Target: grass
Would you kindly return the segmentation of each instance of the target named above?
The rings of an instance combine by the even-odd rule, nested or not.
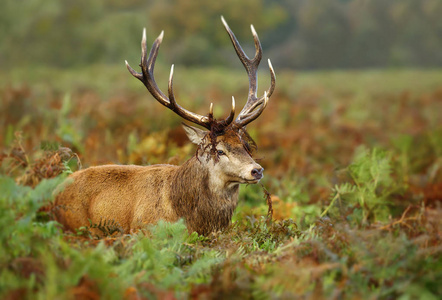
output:
[[[257,185],[243,186],[240,191],[240,204],[228,229],[205,237],[187,231],[184,223],[148,225],[138,233],[126,235],[117,232],[101,239],[91,236],[85,227],[75,233],[63,232],[52,216],[52,192],[68,173],[84,167],[106,163],[181,163],[195,153],[179,126],[181,120],[153,100],[138,81],[132,78],[122,66],[96,66],[68,71],[38,68],[0,73],[0,148],[0,225],[0,294],[1,298],[40,299],[87,297],[113,299],[188,298],[325,298],[438,299],[442,294],[441,200],[442,196],[442,146],[440,70],[388,70],[312,72],[277,71],[277,89],[263,115],[247,128],[260,147],[256,157],[266,170],[263,185],[269,192],[273,214],[268,216],[269,206],[262,188]],[[215,102],[215,115],[226,114],[232,93],[240,101],[247,92],[247,78],[243,70],[177,68],[175,77],[176,95],[184,106],[205,114],[210,102]],[[159,64],[156,79],[164,90],[169,69]],[[268,87],[268,74],[263,70],[259,88]]]

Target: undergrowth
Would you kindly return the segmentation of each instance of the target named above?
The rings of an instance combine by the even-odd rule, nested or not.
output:
[[[392,152],[362,148],[356,152],[353,162],[345,170],[347,176],[331,190],[329,203],[308,227],[301,229],[293,219],[277,220],[265,215],[257,216],[246,206],[240,207],[235,216],[235,221],[227,230],[204,237],[194,233],[189,234],[183,220],[173,224],[161,221],[155,225],[149,225],[135,234],[115,234],[101,239],[73,233],[63,233],[60,225],[50,217],[54,188],[65,179],[64,173],[41,179],[31,187],[23,185],[22,176],[0,175],[0,224],[3,229],[0,233],[0,297],[46,299],[94,296],[109,299],[132,299],[205,297],[272,298],[290,298],[294,296],[345,298],[415,298],[436,299],[441,295],[442,263],[440,208],[429,209],[422,201],[408,202],[406,211],[397,208],[397,197],[407,192],[406,183],[396,178]],[[22,172],[29,173],[30,166],[36,166],[42,158],[53,156],[59,149],[40,153],[33,163],[30,158]],[[60,164],[65,166],[70,157],[66,156]],[[15,164],[8,162],[7,168],[16,168]]]
[[[338,72],[278,75],[278,89],[262,116],[248,129],[260,148],[255,158],[267,170],[262,182],[269,195],[258,185],[242,186],[232,224],[226,230],[205,236],[187,232],[184,221],[171,224],[164,222],[147,226],[134,234],[124,234],[108,219],[73,232],[65,232],[53,218],[53,190],[68,174],[81,168],[81,164],[96,165],[112,162],[142,164],[165,163],[180,164],[195,152],[179,127],[179,119],[165,118],[165,109],[147,97],[138,84],[128,88],[122,76],[116,96],[104,79],[95,83],[103,89],[89,86],[79,70],[54,81],[59,91],[35,82],[1,87],[0,136],[0,299],[70,299],[74,298],[105,299],[202,299],[206,298],[245,299],[322,299],[440,299],[442,292],[442,206],[442,133],[440,125],[441,90],[436,83],[440,72],[371,72],[352,73]],[[208,107],[203,99],[229,99],[229,92],[217,87],[205,70],[191,70],[193,78],[180,86],[183,106],[192,110],[196,107]],[[217,70],[216,75],[223,84],[228,81],[234,93],[242,94],[242,74]],[[90,228],[100,228],[105,237],[99,238],[88,233]],[[417,75],[422,79],[411,87],[408,82]],[[53,73],[40,75],[52,83]],[[80,86],[73,85],[74,79],[82,81]],[[222,115],[222,108],[214,114]],[[70,96],[63,96],[70,89]]]

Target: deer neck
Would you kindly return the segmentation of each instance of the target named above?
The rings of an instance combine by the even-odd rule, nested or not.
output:
[[[239,189],[239,183],[230,182],[218,174],[212,173],[208,164],[203,163],[201,158],[193,157],[178,168],[174,181],[174,186],[180,186],[179,190],[182,195],[193,196],[197,194],[211,199],[205,199],[206,201],[213,202],[210,200],[223,200],[227,201],[232,200],[236,201],[234,197],[237,193]]]
[[[201,234],[205,234],[225,228],[229,225],[233,212],[237,205],[239,185],[223,181],[219,176],[212,174],[206,164],[193,157],[177,169],[175,176],[173,179],[171,195],[172,206],[179,217],[184,217],[190,231],[196,231]]]

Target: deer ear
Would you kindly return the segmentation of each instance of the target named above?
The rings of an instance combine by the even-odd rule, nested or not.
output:
[[[202,130],[198,128],[191,126],[188,125],[184,123],[182,123],[184,129],[186,133],[186,134],[191,142],[198,145],[201,144],[208,131]]]

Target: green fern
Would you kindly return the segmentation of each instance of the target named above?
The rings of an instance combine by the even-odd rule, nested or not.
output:
[[[41,223],[36,221],[38,209],[49,202],[52,198],[52,192],[57,185],[62,181],[62,178],[56,178],[42,181],[35,189],[28,187],[17,185],[10,177],[0,176],[0,190],[3,192],[0,196],[0,226],[2,230],[0,234],[0,261],[30,254],[34,248],[36,240],[53,236],[59,232],[56,222]]]
[[[89,219],[90,225],[89,227],[82,227],[80,232],[84,231],[82,230],[87,230],[91,228],[95,228],[101,231],[105,237],[111,237],[114,233],[118,232],[120,235],[124,233],[124,229],[120,226],[120,224],[113,219],[102,219],[97,223],[92,223]]]
[[[348,206],[353,209],[353,214],[348,218],[364,223],[375,221],[386,221],[391,214],[390,207],[391,203],[390,199],[390,195],[399,190],[400,184],[394,181],[392,175],[392,153],[375,148],[371,151],[363,147],[356,149],[356,154],[353,163],[350,164],[347,169],[351,181],[336,185],[332,190],[331,201],[329,206],[322,212],[321,217],[325,216],[336,203],[339,203],[339,209],[342,213],[343,206]]]
[[[159,287],[166,289],[173,287],[177,291],[184,291],[188,289],[191,284],[195,284],[206,283],[210,281],[212,268],[222,262],[224,259],[220,252],[214,250],[206,251],[198,251],[193,243],[201,240],[193,234],[189,235],[183,220],[176,223],[171,223],[160,221],[155,225],[147,226],[147,233],[141,232],[132,238],[132,253],[130,253],[130,258],[118,267],[119,273],[124,277],[130,278],[135,275],[141,280],[154,283]]]

